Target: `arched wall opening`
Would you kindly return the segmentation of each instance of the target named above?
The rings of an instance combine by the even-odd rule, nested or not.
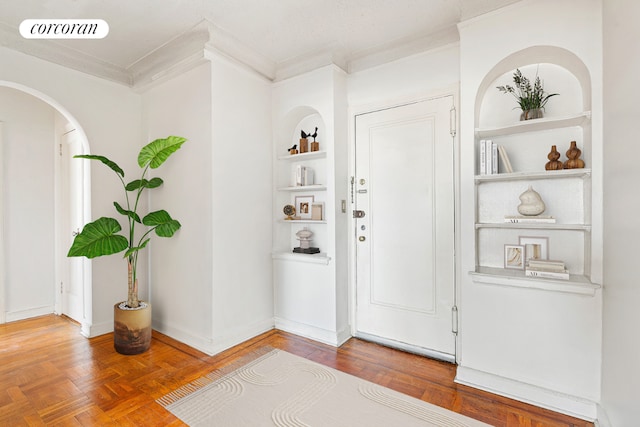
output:
[[[2,226],[0,257],[0,323],[52,312],[61,314],[61,297],[59,282],[59,264],[67,257],[60,244],[61,236],[66,236],[72,231],[58,229],[59,196],[57,183],[60,179],[56,154],[58,145],[64,132],[74,129],[80,152],[90,153],[88,139],[82,127],[63,105],[44,93],[14,82],[0,80],[0,89],[10,89],[6,94],[14,93],[16,98],[24,100],[24,110],[11,113],[30,128],[29,120],[52,121],[42,126],[49,129],[40,136],[47,141],[46,149],[40,153],[40,142],[38,133],[31,134],[30,140],[39,144],[26,144],[13,133],[11,123],[6,123],[4,129],[0,128],[1,157],[0,174],[3,178],[0,196],[0,222]],[[19,280],[13,280],[25,273],[16,260],[25,260],[32,266],[29,270],[38,270],[42,262],[47,262],[47,272],[52,264],[55,273],[48,282],[51,286],[45,292],[52,300],[52,304],[39,302],[25,305],[24,300],[30,297],[24,293],[29,289],[20,289],[18,303],[8,311],[7,301],[8,295],[16,295],[15,289],[20,287]],[[81,333],[88,337],[92,319],[92,285],[91,262],[83,259],[81,275],[81,320]],[[90,177],[90,162],[82,162],[82,177],[78,185],[80,195],[78,201],[83,218],[91,218]],[[44,187],[53,190],[49,204],[53,218],[36,215],[39,198],[49,198],[39,191],[25,191],[39,181],[48,181]],[[48,228],[46,250],[29,250],[29,244],[35,248],[42,244],[38,229],[29,225],[32,218],[36,226]],[[18,201],[20,212],[13,209],[8,211],[8,197]],[[42,171],[34,170],[37,166],[30,161],[38,156]],[[39,115],[29,108],[45,113]],[[42,156],[50,156],[45,161]]]

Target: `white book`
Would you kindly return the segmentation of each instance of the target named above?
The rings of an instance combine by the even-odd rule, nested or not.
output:
[[[513,173],[513,169],[511,165],[510,160],[508,156],[505,147],[499,144],[498,149],[503,167],[505,173]]]
[[[479,149],[480,153],[479,157],[480,161],[479,170],[479,174],[482,175],[486,174],[486,156],[485,152],[486,148],[486,141],[484,140],[480,140],[480,145]]]
[[[495,142],[491,142],[491,174],[497,174],[498,172],[498,146]]]
[[[504,216],[504,223],[556,223],[556,219],[552,216]]]
[[[552,271],[544,270],[528,267],[525,271],[525,275],[531,277],[547,278],[552,279],[569,280],[570,276],[567,270],[559,271]]]
[[[491,149],[492,145],[492,141],[490,140],[485,140],[485,148],[484,152],[485,162],[485,172],[483,172],[487,175],[490,175],[492,170],[492,153]]]
[[[563,261],[543,260],[534,259],[530,259],[528,262],[527,268],[552,271],[565,271],[565,264]]]

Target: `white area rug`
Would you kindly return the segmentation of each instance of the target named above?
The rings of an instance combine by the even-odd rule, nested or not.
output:
[[[483,423],[436,406],[280,350],[269,350],[265,355],[254,355],[252,359],[212,373],[157,400],[160,404],[190,426],[320,426],[368,427],[431,426],[462,427],[488,426]]]

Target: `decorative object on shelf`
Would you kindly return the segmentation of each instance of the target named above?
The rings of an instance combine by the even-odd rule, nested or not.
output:
[[[311,219],[320,221],[324,219],[324,204],[320,202],[313,202],[312,205],[311,209],[312,209]]]
[[[529,188],[519,196],[521,202],[517,209],[520,214],[527,216],[534,216],[542,214],[545,211],[546,207],[539,193],[538,194],[530,185]]]
[[[298,154],[297,145],[298,144],[295,144],[290,148],[288,150],[291,155]]]
[[[318,135],[318,127],[315,127],[315,130],[313,134],[308,136],[314,137],[313,138],[313,142],[311,144],[311,150],[312,152],[317,151],[319,151],[319,142],[316,141],[317,133]]]
[[[552,216],[536,215],[538,216],[504,216],[504,223],[524,224],[529,223],[529,224],[538,223],[545,223],[549,224],[552,223],[556,223],[556,219]]]
[[[529,259],[525,268],[525,276],[553,279],[569,280],[569,274],[563,261],[536,259]]]
[[[295,196],[295,208],[301,220],[302,219],[310,220],[312,217],[312,204],[314,200],[314,196]]]
[[[320,252],[319,248],[311,246],[312,239],[313,233],[305,227],[301,230],[296,233],[297,238],[300,242],[300,246],[293,249],[293,253],[315,254]]]
[[[300,145],[300,153],[305,153],[309,151],[308,140],[309,139],[307,139],[309,135],[302,130],[301,131],[301,137],[299,141]]]
[[[516,269],[523,270],[525,265],[524,263],[525,255],[525,249],[523,245],[518,245],[504,244],[504,269]]]
[[[545,106],[550,98],[559,94],[555,93],[546,95],[541,81],[538,75],[536,75],[533,86],[528,78],[524,76],[520,70],[516,69],[513,76],[514,86],[507,85],[503,86],[497,86],[498,90],[504,93],[511,93],[516,99],[519,107],[522,111],[520,118],[521,121],[533,119],[542,118]]]
[[[283,213],[287,216],[285,219],[286,220],[294,220],[295,218],[296,209],[295,208],[293,205],[288,204],[286,205],[285,205],[283,209]]]
[[[575,141],[571,141],[570,147],[566,153],[568,160],[564,164],[564,169],[573,169],[584,168],[585,164],[583,160],[579,158],[582,152],[577,146]]]
[[[519,244],[525,248],[524,254],[526,263],[528,263],[532,260],[548,260],[548,237],[541,237],[519,236]]]
[[[551,150],[547,157],[550,161],[545,164],[545,170],[559,170],[563,169],[563,163],[559,159],[561,155],[557,150],[556,145],[552,145]]]
[[[298,165],[296,168],[296,179],[295,186],[309,186],[314,184],[314,172],[312,168],[306,166]]]

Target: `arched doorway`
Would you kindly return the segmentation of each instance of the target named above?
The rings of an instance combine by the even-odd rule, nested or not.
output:
[[[0,88],[4,88],[18,100],[45,113],[32,115],[28,109],[20,116],[13,116],[33,121],[33,127],[47,129],[41,135],[47,143],[46,154],[39,153],[40,163],[46,165],[41,171],[34,169],[35,165],[16,165],[16,158],[29,159],[39,151],[38,146],[27,147],[22,141],[17,141],[17,133],[10,123],[6,122],[0,138],[5,137],[1,148],[7,148],[8,152],[2,152],[2,175],[5,179],[5,191],[0,196],[0,210],[6,217],[0,217],[6,233],[2,238],[4,253],[0,253],[0,302],[1,322],[21,319],[53,311],[58,314],[66,314],[78,321],[83,335],[88,336],[92,320],[91,263],[83,259],[75,264],[66,257],[67,242],[72,231],[65,228],[72,216],[83,224],[86,218],[90,218],[90,166],[84,162],[78,166],[62,161],[63,147],[69,146],[79,153],[90,153],[87,137],[77,120],[59,103],[45,94],[26,86],[14,82],[0,81]],[[19,271],[25,268],[15,264],[15,259],[27,258],[34,271],[41,267],[38,263],[46,263],[46,271],[50,272],[42,289],[47,296],[45,300],[31,305],[25,303],[33,289],[19,289]],[[70,277],[64,271],[71,268],[76,268],[74,288],[76,299],[73,308],[69,306],[62,277]],[[44,193],[30,194],[25,183],[31,176],[41,181],[48,180],[46,187],[54,192],[43,197]],[[38,231],[24,225],[29,223],[21,218],[23,214],[31,219],[40,227],[48,227],[44,243]],[[28,203],[47,198],[47,217],[35,213],[33,207],[39,207]],[[46,256],[39,252],[34,257],[27,244],[47,246]],[[18,199],[27,199],[20,211],[13,207],[9,209],[9,198]],[[16,170],[29,169],[28,173],[17,176]],[[30,140],[37,140],[40,135],[34,132]],[[72,190],[62,194],[63,185]],[[50,158],[43,160],[43,156],[55,156],[55,160]],[[35,122],[42,120],[48,123],[42,125]],[[10,306],[4,301],[10,297]],[[13,223],[8,228],[6,220]],[[49,277],[56,278],[52,282]]]

